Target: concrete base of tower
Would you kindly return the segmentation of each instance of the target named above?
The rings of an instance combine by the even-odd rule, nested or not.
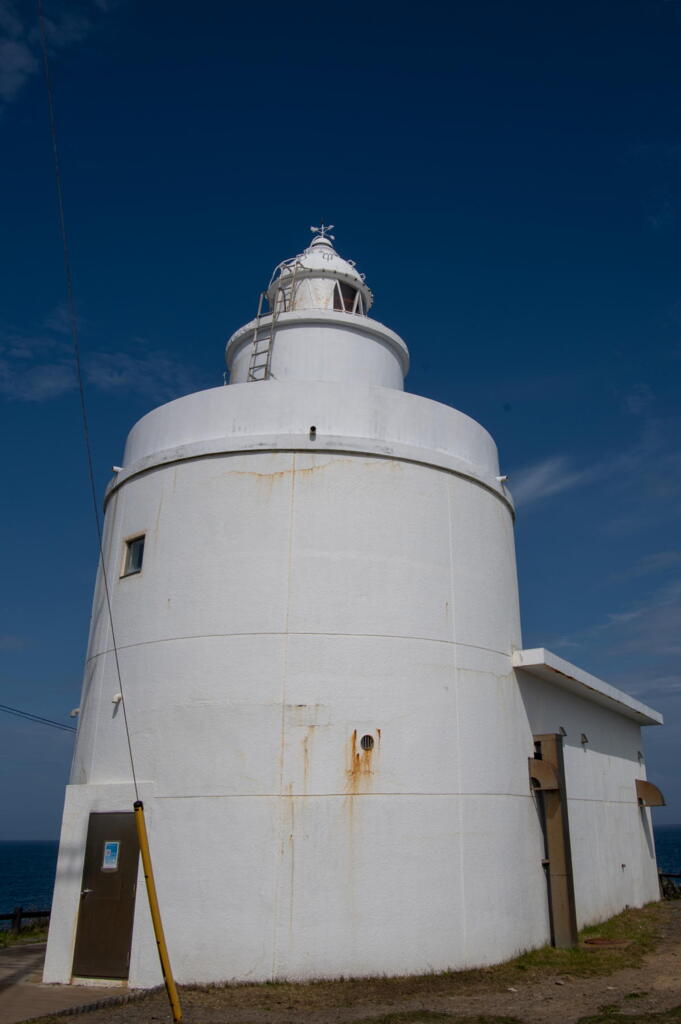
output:
[[[544,877],[537,851],[538,823],[531,797],[371,794],[245,798],[145,799],[157,885],[173,970],[179,983],[232,981],[301,980],[328,977],[414,974],[492,964],[550,940]],[[44,977],[47,982],[70,983],[78,918],[85,837],[92,808],[128,809],[126,787],[69,786],[54,907],[55,925],[51,932]],[[162,981],[140,873],[130,956],[129,987],[151,987]],[[510,878],[508,849],[528,868]],[[500,821],[508,825],[500,843]]]
[[[496,672],[459,668],[460,730],[453,714],[449,744],[428,743],[413,715],[405,714],[397,686],[380,729],[359,718],[354,729],[326,721],[319,705],[295,702],[282,709],[285,735],[280,754],[281,787],[276,791],[230,792],[204,777],[201,795],[181,775],[158,783],[141,781],[158,891],[173,969],[179,983],[243,982],[425,973],[495,964],[551,941],[544,841],[538,797],[529,789],[528,762],[535,734],[554,733],[563,744],[577,924],[581,927],[659,897],[649,810],[638,805],[635,780],[642,776],[640,720],[649,710],[632,700],[616,711],[617,691],[592,691],[592,696],[612,701],[609,707],[539,680],[526,669],[504,674],[500,658]],[[46,982],[68,983],[74,980],[74,959],[86,885],[87,835],[92,816],[131,811],[134,795],[131,784],[103,783],[68,786],[45,971]],[[143,878],[139,872],[130,939],[128,986],[150,988],[161,981]],[[432,785],[396,788],[402,766]],[[459,779],[456,793],[439,786],[433,768],[439,766],[441,778]],[[234,700],[233,711],[245,733],[248,725]],[[334,770],[340,784],[321,789]],[[257,730],[250,737],[257,754]]]

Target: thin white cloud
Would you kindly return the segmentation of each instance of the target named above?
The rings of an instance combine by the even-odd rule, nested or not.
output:
[[[8,38],[0,40],[0,98],[3,102],[8,103],[14,100],[26,82],[38,69],[38,61],[26,44],[18,40]]]
[[[22,34],[23,29],[21,21],[16,14],[12,5],[6,0],[0,0],[0,31],[5,35],[14,38]]]
[[[639,382],[625,398],[624,403],[627,410],[633,415],[640,416],[649,411],[655,401],[655,397],[650,387],[644,382]]]
[[[39,55],[40,37],[34,6],[28,5],[20,10],[10,0],[0,0],[0,104],[7,104],[14,101],[30,78],[38,72],[40,67]],[[111,5],[104,0],[71,0],[71,3],[53,3],[50,15],[44,19],[46,37],[53,53],[83,41],[96,28],[99,17],[110,9]]]
[[[611,513],[601,524],[604,533],[613,538],[637,534],[645,529],[652,538],[663,524],[676,523],[681,517],[681,453],[675,439],[681,435],[681,424],[678,418],[667,421],[651,421],[646,424],[641,442],[603,466],[603,478],[609,487],[612,500]]]
[[[205,386],[207,382],[201,381],[196,371],[184,361],[162,351],[151,350],[143,343],[138,343],[137,352],[95,353],[86,360],[85,371],[88,383],[102,392],[141,396],[158,402],[167,401]]]
[[[627,568],[615,574],[610,578],[620,581],[642,577],[653,574],[663,572],[681,565],[681,550],[666,550],[646,556]]]
[[[45,32],[49,46],[53,49],[60,49],[72,45],[81,41],[89,34],[93,27],[93,20],[85,11],[77,12],[65,9],[57,21],[47,17],[44,18]],[[29,32],[29,38],[37,42],[39,38],[39,31],[35,28]]]
[[[18,651],[24,648],[25,644],[25,638],[19,635],[13,634],[0,634],[0,651],[5,652],[11,652]]]
[[[34,402],[41,402],[58,397],[76,388],[76,378],[73,368],[63,364],[30,367],[21,374],[8,377],[0,376],[0,391],[9,397]]]
[[[614,627],[625,626],[622,635],[616,635],[613,646],[616,653],[620,652],[652,655],[660,657],[669,656],[677,659],[681,654],[681,581],[676,581],[659,593],[651,602],[638,609],[635,617],[623,623],[615,622]]]
[[[511,477],[511,489],[514,500],[518,506],[524,506],[537,501],[566,491],[590,482],[595,476],[595,467],[577,468],[569,457],[562,455],[548,457],[513,473]]]
[[[603,628],[607,628],[611,626],[617,626],[624,625],[641,617],[644,613],[645,609],[640,608],[629,611],[618,613],[609,613],[608,617],[608,621]]]
[[[654,675],[649,676],[637,677],[627,681],[627,691],[640,698],[647,699],[681,696],[681,675],[667,674]]]
[[[550,649],[558,649],[563,650],[571,648],[582,648],[580,641],[567,636],[559,636],[561,637],[556,637],[549,641],[547,645]]]
[[[61,340],[44,333],[28,335],[17,332],[1,332],[0,337],[0,393],[9,399],[36,402],[54,398],[71,390],[77,385],[68,349]]]
[[[68,309],[65,303],[60,303],[45,319],[44,326],[49,330],[58,334],[65,335],[70,335],[71,331],[71,326]],[[83,319],[80,315],[78,319],[81,330],[83,326]]]
[[[645,519],[652,523],[681,514],[681,451],[670,442],[679,435],[681,425],[678,418],[666,420],[643,419],[640,439],[630,447],[597,461],[580,465],[574,457],[566,454],[553,454],[520,469],[510,471],[510,489],[517,505],[524,507],[564,492],[588,485],[607,485],[615,513],[600,525],[603,530],[612,533],[625,533],[641,528]]]
[[[546,646],[585,666],[602,663],[618,667],[612,683],[649,700],[677,699],[681,692],[681,582],[678,571],[681,561],[681,549],[672,546],[635,559],[610,577],[611,582],[628,581],[627,591],[640,588],[640,596],[615,606],[592,627],[546,639]],[[619,452],[579,467],[576,459],[556,454],[510,476],[513,483],[520,476],[520,504],[550,500],[551,495],[589,485],[607,497],[606,512],[596,526],[606,543],[631,534],[635,544],[643,536],[647,545],[681,518],[681,456],[675,442],[680,433],[679,419],[643,421],[639,441]]]
[[[63,309],[59,307],[45,319],[47,330],[32,335],[19,332],[0,332],[0,395],[12,401],[43,402],[61,397],[78,387],[71,344],[63,335],[68,330]],[[219,379],[209,380],[186,361],[161,350],[152,350],[144,340],[134,338],[128,351],[104,352],[86,352],[83,356],[83,373],[87,388],[104,393],[140,397],[158,403],[170,400],[190,392],[219,383]]]
[[[676,579],[652,591],[640,604],[626,610],[609,613],[601,623],[573,634],[554,639],[547,646],[561,648],[593,646],[596,642],[600,645],[605,645],[608,655],[634,654],[662,658],[671,656],[676,660],[681,653],[681,579]]]
[[[669,197],[665,198],[661,197],[651,201],[652,208],[648,213],[645,218],[646,223],[652,231],[660,233],[671,232],[676,226],[679,219],[679,204]]]

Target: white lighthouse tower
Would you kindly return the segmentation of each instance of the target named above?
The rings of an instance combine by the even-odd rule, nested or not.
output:
[[[198,982],[416,973],[497,962],[622,908],[657,898],[655,862],[646,803],[656,802],[652,787],[644,790],[640,726],[661,721],[656,712],[544,651],[521,651],[511,497],[500,478],[496,446],[483,427],[453,408],[402,392],[409,352],[401,337],[369,316],[373,296],[354,264],[340,257],[323,225],[303,253],[277,267],[256,319],[233,334],[226,348],[230,385],[186,396],[152,411],[131,429],[121,470],[107,490],[104,550],[134,766],[147,817],[169,950],[178,982]],[[158,984],[159,972],[130,820],[134,795],[112,638],[100,573],[95,596],[75,757],[67,795],[45,979],[64,982],[92,977],[125,978],[133,987]],[[553,835],[552,797],[563,832]],[[557,917],[563,896],[569,909],[563,922]]]

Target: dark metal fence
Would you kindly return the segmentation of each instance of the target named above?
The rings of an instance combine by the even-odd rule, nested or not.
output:
[[[10,914],[0,914],[0,922],[10,921],[10,930],[17,935],[21,930],[22,926],[22,921],[33,919],[41,919],[47,921],[50,919],[50,910],[26,910],[20,906],[15,908]]]
[[[681,880],[681,874],[675,874],[659,872],[660,893],[663,898],[670,899],[681,899],[681,883],[677,880]]]

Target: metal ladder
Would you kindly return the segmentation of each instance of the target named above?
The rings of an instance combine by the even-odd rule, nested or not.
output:
[[[268,380],[271,376],[271,365],[273,346],[277,323],[279,315],[279,291],[283,294],[283,289],[278,289],[274,300],[270,323],[262,326],[263,312],[263,306],[268,294],[263,292],[260,296],[255,326],[247,380],[252,381]],[[299,267],[296,263],[292,277],[290,293],[289,306],[292,306],[295,292],[296,277]],[[284,300],[284,313],[287,307]]]
[[[274,334],[278,317],[276,299],[271,316],[271,321],[266,328],[262,328],[263,306],[267,293],[261,293],[257,313],[247,380],[252,381],[267,380],[270,376],[270,372]],[[266,333],[262,333],[264,329]]]

